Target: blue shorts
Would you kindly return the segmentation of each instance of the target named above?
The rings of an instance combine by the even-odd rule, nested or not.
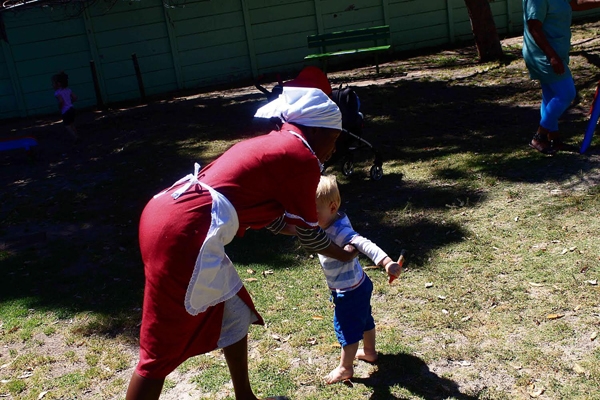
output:
[[[335,305],[333,322],[335,331],[338,341],[342,347],[356,343],[363,339],[363,332],[375,329],[375,324],[371,312],[371,306],[370,301],[373,289],[372,281],[365,274],[365,279],[362,284],[353,290],[342,293],[332,292],[333,301]]]

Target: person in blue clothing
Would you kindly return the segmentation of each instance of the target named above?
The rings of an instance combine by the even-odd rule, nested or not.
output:
[[[540,109],[541,117],[539,126],[531,141],[529,146],[538,151],[545,154],[553,154],[568,147],[559,138],[558,120],[571,104],[576,95],[576,91],[573,78],[569,66],[569,56],[571,36],[572,11],[584,11],[600,7],[600,0],[523,0],[524,32],[522,53],[531,78],[540,81],[542,90],[542,101]]]
[[[341,261],[319,253],[319,259],[335,304],[334,315],[334,328],[338,341],[342,347],[339,365],[325,377],[326,383],[330,384],[350,379],[353,375],[353,362],[355,358],[369,362],[375,362],[378,357],[375,346],[376,339],[375,326],[370,303],[373,285],[370,279],[364,272],[357,257],[350,261]],[[377,265],[383,266],[391,281],[401,274],[401,267],[373,242],[354,231],[347,216],[339,211],[341,198],[335,177],[334,175],[321,176],[316,195],[318,224],[335,244],[346,249],[353,247],[370,258]],[[364,348],[359,349],[359,343],[362,339]]]

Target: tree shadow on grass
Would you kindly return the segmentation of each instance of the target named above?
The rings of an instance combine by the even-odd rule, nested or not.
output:
[[[261,133],[254,127],[253,112],[267,101],[260,92],[232,90],[156,101],[145,106],[116,108],[104,113],[89,113],[80,126],[82,141],[76,147],[60,140],[65,134],[56,117],[32,121],[18,129],[18,134],[36,136],[42,153],[36,162],[0,155],[0,242],[21,235],[48,233],[46,242],[31,248],[22,248],[2,254],[2,272],[6,278],[0,282],[0,302],[22,300],[25,308],[54,310],[66,317],[80,311],[91,311],[107,315],[135,315],[127,324],[136,325],[143,292],[143,268],[137,245],[137,223],[143,207],[152,196],[192,170],[194,161],[208,162],[234,142]],[[461,241],[469,233],[457,223],[444,221],[439,214],[448,207],[459,207],[468,199],[481,204],[486,200],[473,183],[451,186],[453,182],[478,174],[513,181],[543,182],[549,179],[564,181],[578,172],[596,168],[596,162],[578,162],[574,155],[560,155],[551,160],[529,153],[514,156],[515,151],[526,147],[537,118],[536,108],[515,103],[515,99],[537,100],[539,89],[530,83],[500,82],[494,85],[472,84],[465,79],[459,84],[445,80],[420,81],[407,79],[357,89],[366,115],[365,137],[384,155],[384,177],[376,183],[360,172],[343,183],[342,194],[347,211],[357,231],[374,241],[391,254],[397,255],[402,248],[407,249],[407,262],[414,266],[425,265],[428,254],[443,246]],[[275,237],[268,232],[249,232],[247,237],[231,244],[231,255],[237,262],[262,264],[274,268],[289,265],[295,256],[302,253],[290,238]],[[468,154],[471,161],[438,167],[434,182],[418,183],[402,182],[400,175],[386,172],[386,166],[440,160],[457,153]],[[215,151],[215,143],[223,145]]]
[[[420,397],[427,400],[440,400],[450,398],[461,400],[475,400],[479,397],[461,393],[457,383],[449,379],[441,377],[430,371],[426,363],[418,357],[404,353],[398,354],[380,354],[377,363],[377,370],[367,378],[352,378],[352,382],[363,384],[373,390],[370,400],[385,400],[403,398],[394,396],[391,389],[396,386],[403,388]]]

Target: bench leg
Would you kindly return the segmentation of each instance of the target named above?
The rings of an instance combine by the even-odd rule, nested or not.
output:
[[[379,55],[375,54],[376,71],[377,74],[379,74],[379,67],[378,60],[378,56]]]

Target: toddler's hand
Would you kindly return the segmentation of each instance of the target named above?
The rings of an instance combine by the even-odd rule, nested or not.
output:
[[[389,283],[391,283],[401,274],[402,268],[400,264],[396,262],[391,262],[385,266],[386,271],[389,277]]]
[[[387,274],[388,272],[389,280],[389,284],[390,284],[400,275],[405,258],[404,259],[405,250],[403,249],[400,254],[399,258],[397,262],[388,263],[385,267]]]
[[[350,244],[346,244],[342,249],[348,253],[351,253],[355,258],[358,254],[358,251],[354,245]]]

